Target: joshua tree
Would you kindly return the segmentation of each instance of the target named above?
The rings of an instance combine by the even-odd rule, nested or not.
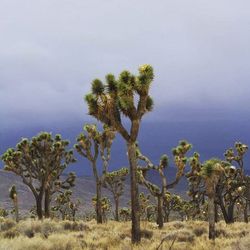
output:
[[[182,200],[180,196],[172,194],[169,192],[167,192],[164,197],[163,200],[163,204],[164,218],[164,222],[169,222],[169,218],[171,211],[179,211],[180,209],[181,203],[182,205]]]
[[[46,132],[42,132],[30,140],[28,139],[23,139],[17,144],[16,149],[11,148],[6,151],[2,157],[5,164],[5,170],[13,172],[22,178],[24,184],[28,186],[32,192],[35,198],[38,218],[42,219],[43,215],[42,210],[42,203],[45,191],[45,190],[50,188],[51,182],[55,181],[69,164],[75,162],[72,150],[67,150],[69,142],[65,140],[62,140],[60,135],[56,135],[54,139],[51,134]]]
[[[153,68],[149,65],[144,65],[139,68],[139,75],[135,76],[127,71],[123,71],[117,80],[112,74],[106,75],[106,84],[97,79],[92,82],[92,93],[85,96],[85,99],[88,105],[89,114],[106,125],[110,126],[120,133],[125,140],[127,144],[128,157],[130,166],[131,186],[131,202],[132,224],[132,243],[137,243],[141,241],[140,228],[140,220],[138,194],[137,173],[136,142],[138,135],[141,121],[144,114],[152,110],[153,105],[153,101],[149,94],[149,89],[154,77]],[[131,121],[131,125],[128,131],[122,122],[122,117],[123,115]]]
[[[244,157],[248,149],[247,145],[240,142],[235,142],[235,151],[232,147],[226,151],[224,155],[227,162],[231,164],[234,162],[238,164],[238,168],[233,168],[229,169],[226,173],[227,173],[226,177],[223,181],[228,185],[224,185],[226,189],[225,201],[230,209],[231,212],[228,217],[232,222],[233,218],[233,211],[235,203],[239,200],[241,200],[242,205],[244,208],[244,220],[247,224],[248,220],[248,205],[250,198],[248,195],[247,185],[248,186],[249,179],[244,173]]]
[[[91,125],[89,124],[84,126],[85,133],[80,134],[77,139],[77,144],[75,144],[75,148],[80,155],[86,158],[91,162],[92,168],[96,183],[96,195],[97,199],[96,206],[96,217],[97,223],[102,223],[103,218],[102,217],[101,201],[102,197],[101,192],[101,188],[104,182],[106,173],[107,173],[108,164],[110,157],[110,153],[112,144],[115,136],[115,132],[111,128],[104,124],[103,132],[98,132],[96,125]],[[97,163],[99,152],[103,162],[102,174],[98,174]]]
[[[101,200],[101,208],[102,212],[103,222],[107,222],[107,217],[106,213],[111,211],[111,208],[112,206],[110,201],[109,198],[105,197],[104,196]],[[96,208],[97,198],[95,195],[92,199],[92,202],[95,208]]]
[[[109,190],[112,193],[115,204],[115,220],[118,221],[119,221],[119,200],[122,195],[123,195],[124,191],[124,182],[126,179],[127,174],[128,176],[128,169],[126,168],[122,168],[118,170],[108,173],[105,174],[105,177],[103,186]]]
[[[223,173],[224,169],[221,164],[221,161],[216,159],[212,159],[207,161],[203,164],[201,171],[201,175],[203,179],[204,178],[206,189],[206,193],[208,197],[208,212],[209,232],[209,239],[215,239],[215,203],[216,189],[216,185],[218,184],[220,177]]]
[[[127,221],[131,219],[131,209],[124,207],[125,208],[121,208],[119,211],[120,218],[124,221]]]
[[[15,185],[13,185],[9,190],[9,196],[13,202],[15,214],[15,218],[17,223],[19,222],[19,213],[18,204],[18,200],[17,193]]]
[[[3,217],[4,218],[8,216],[8,211],[6,209],[2,208],[0,208],[0,217]]]
[[[168,158],[166,154],[162,156],[158,165],[154,165],[149,159],[140,152],[139,147],[137,147],[137,158],[146,163],[146,167],[138,167],[138,174],[141,184],[145,185],[153,196],[157,198],[157,223],[160,229],[162,228],[164,223],[163,216],[163,201],[166,196],[168,189],[172,188],[177,185],[179,181],[184,174],[184,170],[187,162],[187,158],[185,157],[186,153],[190,150],[192,146],[188,142],[184,141],[180,141],[178,147],[174,148],[172,152],[174,157],[174,161],[177,168],[176,179],[171,183],[167,184],[166,174],[164,170],[168,165]],[[161,186],[156,185],[146,179],[146,173],[150,170],[155,170],[159,173],[161,180]]]
[[[62,220],[64,220],[69,217],[69,211],[71,202],[71,198],[72,192],[71,190],[66,190],[66,191],[61,193],[56,197],[55,201],[56,205],[53,207],[52,208],[53,211],[57,211],[60,212],[61,216],[62,216]]]
[[[68,190],[73,187],[75,186],[75,181],[76,177],[75,173],[71,172],[70,172],[64,180],[60,179],[60,175],[57,176],[53,176],[48,183],[48,184],[45,189],[44,208],[45,217],[48,218],[50,217],[50,206],[51,200],[53,195],[58,192],[60,193],[64,192],[61,190]]]

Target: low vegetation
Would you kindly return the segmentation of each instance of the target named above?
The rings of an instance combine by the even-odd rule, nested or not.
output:
[[[99,250],[103,249],[112,250],[120,249],[125,250],[133,249],[144,250],[146,245],[148,249],[160,249],[158,250],[169,249],[180,250],[186,249],[195,250],[204,249],[208,250],[231,249],[250,249],[250,225],[238,222],[228,225],[223,222],[218,222],[216,232],[217,237],[215,241],[209,241],[208,236],[207,223],[202,221],[186,221],[188,222],[173,221],[165,224],[160,231],[155,223],[145,221],[141,223],[142,237],[141,243],[132,247],[131,242],[130,222],[123,222],[109,221],[108,223],[98,224],[93,220],[88,222],[76,221],[78,222],[66,221],[61,221],[45,219],[44,221],[34,220],[24,220],[17,224],[17,223],[9,219],[1,219],[0,224],[0,249],[5,250],[9,249],[14,250],[31,250],[35,249],[40,250],[73,250],[84,249]]]

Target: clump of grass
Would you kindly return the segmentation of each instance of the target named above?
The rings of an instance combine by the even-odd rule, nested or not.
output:
[[[142,238],[151,239],[153,235],[153,232],[145,229],[141,230],[141,236]]]
[[[179,242],[190,242],[190,243],[194,241],[195,237],[195,236],[192,231],[191,231],[187,229],[183,229],[181,230],[175,231],[168,233],[165,237],[164,236],[165,240],[171,241],[175,240]]]
[[[3,231],[9,230],[9,229],[13,228],[16,224],[13,220],[7,219],[0,222],[0,232]]]
[[[86,231],[90,230],[88,226],[85,224],[81,222],[76,222],[66,221],[62,223],[63,227],[64,230],[73,231]]]
[[[193,228],[193,232],[195,235],[195,236],[199,237],[204,234],[207,233],[207,228],[203,226],[199,226],[201,227],[195,227]]]
[[[15,229],[10,229],[6,231],[5,231],[3,235],[3,238],[8,239],[12,239],[19,236],[21,234]]]

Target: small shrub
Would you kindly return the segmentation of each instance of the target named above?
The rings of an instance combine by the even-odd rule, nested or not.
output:
[[[194,241],[195,237],[195,236],[191,231],[183,229],[184,230],[175,231],[170,233],[165,236],[165,240],[167,240],[171,241],[175,240],[179,242],[190,242],[190,243]]]
[[[29,238],[33,238],[35,235],[35,233],[32,228],[27,228],[24,232],[25,236],[27,236]]]
[[[185,227],[184,223],[180,221],[177,221],[173,223],[172,226],[177,229],[180,229]]]
[[[3,234],[3,238],[12,239],[19,236],[21,234],[16,230],[11,229],[7,231]]]
[[[193,234],[194,232],[195,236],[199,237],[204,234],[207,233],[207,229],[204,227],[196,227],[193,229]]]
[[[5,231],[10,229],[14,227],[16,224],[14,221],[8,219],[3,221],[0,223],[0,231]]]
[[[153,235],[153,232],[145,229],[143,230],[141,230],[141,236],[142,238],[151,239]]]
[[[73,231],[88,231],[91,229],[88,226],[83,223],[72,222],[66,221],[68,222],[64,222],[63,227],[64,230]]]

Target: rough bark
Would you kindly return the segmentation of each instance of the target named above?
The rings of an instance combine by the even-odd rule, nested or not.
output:
[[[131,199],[131,209],[132,229],[132,243],[138,243],[141,241],[140,222],[140,215],[139,213],[140,209],[139,204],[139,200],[137,178],[137,162],[136,151],[136,147],[135,143],[128,142],[127,146],[128,152],[128,156],[130,167],[130,171]]]
[[[41,220],[43,219],[42,204],[42,197],[40,196],[39,195],[36,199],[36,206],[38,219]]]
[[[44,204],[44,208],[45,218],[50,218],[50,204],[51,200],[50,197],[50,193],[49,189],[45,189],[45,195]]]
[[[103,223],[102,209],[101,200],[101,184],[99,180],[96,180],[96,209],[97,223]]]
[[[213,195],[209,195],[208,198],[208,214],[209,230],[209,239],[210,239],[214,240],[215,238],[215,208],[214,197]]]
[[[118,221],[119,221],[119,199],[117,198],[115,198],[115,220]]]
[[[248,223],[248,203],[247,200],[244,208],[244,222],[247,223]]]
[[[14,202],[13,200],[14,204],[15,214],[16,221],[18,224],[19,220],[19,216],[18,201],[17,196],[15,196],[14,198]]]
[[[160,229],[163,228],[163,224],[164,224],[163,218],[162,207],[163,201],[161,196],[158,196],[157,199],[157,222],[158,226]]]

